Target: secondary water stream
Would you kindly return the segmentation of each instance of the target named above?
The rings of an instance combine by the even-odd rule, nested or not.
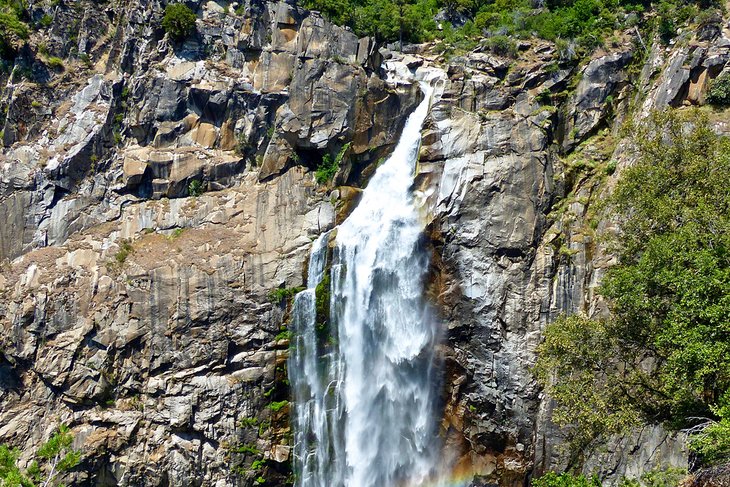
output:
[[[298,487],[401,487],[422,485],[434,472],[438,450],[436,402],[439,370],[434,356],[437,328],[423,296],[429,260],[424,244],[423,227],[412,193],[413,178],[420,145],[422,126],[429,110],[433,88],[422,82],[424,99],[409,117],[394,152],[376,171],[352,214],[330,234],[322,234],[313,245],[309,266],[307,289],[296,296],[293,311],[293,343],[288,370],[294,398],[295,466]]]

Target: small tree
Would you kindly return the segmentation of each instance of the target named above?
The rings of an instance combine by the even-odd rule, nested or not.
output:
[[[651,423],[664,423],[668,428],[690,430],[690,446],[705,464],[730,462],[730,299],[730,139],[716,135],[703,112],[670,110],[656,113],[630,130],[639,160],[622,172],[606,207],[620,224],[620,233],[608,242],[618,262],[606,272],[599,291],[609,304],[611,315],[599,320],[577,315],[559,319],[547,327],[536,368],[539,380],[557,403],[554,419],[567,428],[579,455],[596,438],[615,433],[635,419]]]
[[[723,74],[711,82],[709,88],[706,99],[709,104],[719,107],[725,107],[730,106],[730,75],[726,74]]]
[[[61,425],[56,433],[38,450],[37,455],[44,463],[46,479],[40,484],[43,487],[48,487],[52,485],[56,477],[76,466],[80,460],[80,452],[71,448],[73,437],[67,426]],[[38,472],[42,472],[42,469],[38,468]]]
[[[173,39],[182,40],[191,34],[194,30],[196,17],[192,10],[185,5],[180,3],[166,5],[165,14],[162,22],[162,26],[165,30]]]
[[[52,487],[62,474],[79,464],[81,453],[71,447],[74,438],[67,426],[61,425],[58,430],[36,453],[37,460],[33,462],[24,474],[17,466],[16,461],[21,452],[16,448],[12,449],[4,445],[0,445],[0,485],[12,487]]]

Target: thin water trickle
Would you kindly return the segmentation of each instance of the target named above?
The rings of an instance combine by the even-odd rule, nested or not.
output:
[[[422,83],[424,99],[409,117],[393,154],[378,169],[365,190],[358,206],[338,228],[330,258],[329,283],[325,277],[329,234],[321,235],[313,246],[309,267],[308,289],[296,296],[293,313],[293,342],[289,370],[295,405],[295,470],[298,487],[400,487],[420,485],[433,475],[439,449],[435,409],[438,383],[438,369],[434,355],[437,328],[423,296],[429,257],[423,246],[423,226],[411,191],[423,124],[429,109],[432,87]],[[317,286],[324,297],[329,292],[328,314],[321,305],[317,313]]]

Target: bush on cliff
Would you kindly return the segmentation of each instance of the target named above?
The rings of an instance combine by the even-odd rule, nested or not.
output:
[[[633,130],[639,159],[636,165],[624,171],[607,206],[617,214],[621,231],[611,248],[619,263],[607,271],[600,291],[610,304],[611,315],[598,321],[579,315],[561,318],[547,328],[536,369],[538,379],[557,403],[556,420],[567,427],[575,452],[581,451],[600,435],[617,432],[636,421],[662,423],[674,429],[694,428],[690,444],[705,463],[730,460],[730,437],[727,433],[730,414],[730,183],[730,140],[712,132],[705,116],[697,112],[669,111],[653,115],[648,122]]]
[[[711,106],[724,107],[730,106],[730,75],[726,74],[723,74],[711,82],[707,95],[706,100]]]
[[[574,475],[567,473],[546,472],[543,476],[532,480],[531,487],[601,487],[601,482],[597,476],[587,477],[584,475]]]
[[[53,436],[36,451],[36,458],[24,473],[16,465],[17,458],[21,455],[17,448],[10,448],[5,445],[0,445],[0,485],[11,487],[30,487],[52,485],[56,485],[59,479],[67,472],[74,468],[79,463],[81,456],[80,452],[72,448],[73,437],[67,426],[61,425]]]
[[[436,35],[437,27],[433,19],[438,11],[438,4],[436,0],[305,0],[303,5],[308,9],[320,11],[323,15],[337,24],[350,26],[358,36],[374,36],[377,40],[391,42],[399,40],[401,32],[405,41],[418,42],[429,40]]]
[[[27,39],[29,32],[28,26],[21,20],[23,10],[16,9],[14,5],[0,0],[0,59],[11,59],[15,56],[14,40],[19,39]]]
[[[678,27],[688,24],[703,12],[716,12],[722,5],[716,0],[662,0],[654,4],[637,0],[305,0],[303,4],[306,8],[321,11],[323,15],[338,24],[350,26],[356,34],[374,36],[380,41],[397,41],[402,33],[404,41],[421,42],[436,39],[442,39],[441,52],[447,52],[451,47],[464,52],[473,49],[477,40],[482,37],[507,36],[518,38],[536,37],[557,42],[571,41],[583,55],[588,54],[617,31],[635,27],[641,29],[643,38],[651,38],[655,33],[666,44],[677,34]],[[447,20],[433,21],[438,12],[446,13]],[[455,19],[453,27],[448,19]]]
[[[195,28],[196,17],[190,8],[183,4],[178,3],[174,4],[168,4],[166,7],[164,17],[162,21],[162,26],[167,33],[175,40],[182,40],[191,34]]]

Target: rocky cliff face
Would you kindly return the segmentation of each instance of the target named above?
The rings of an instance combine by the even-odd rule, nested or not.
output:
[[[567,465],[559,429],[550,422],[550,404],[541,395],[530,372],[544,325],[562,312],[603,310],[593,291],[610,259],[595,241],[595,233],[611,226],[590,208],[632,157],[618,131],[622,122],[654,108],[702,103],[707,82],[722,71],[730,55],[730,36],[719,28],[669,48],[614,47],[583,64],[561,60],[553,46],[540,42],[522,43],[518,60],[498,58],[481,49],[446,62],[422,46],[412,55],[394,54],[293,5],[249,0],[242,4],[196,2],[196,34],[181,44],[170,41],[159,27],[164,5],[154,1],[101,7],[85,2],[33,7],[33,16],[54,15],[51,27],[35,32],[15,63],[30,79],[5,76],[1,107],[5,113],[0,160],[0,304],[0,442],[25,446],[24,463],[60,422],[70,425],[84,459],[68,480],[76,485],[252,485],[261,477],[271,486],[291,482],[286,372],[287,289],[302,285],[311,239],[340,220],[378,160],[396,141],[400,127],[420,96],[416,85],[392,87],[381,64],[400,70],[442,69],[446,75],[425,131],[417,186],[424,199],[434,253],[431,295],[441,309],[445,333],[444,439],[458,475],[474,479],[473,484],[521,485],[533,474]],[[614,479],[659,465],[686,461],[680,441],[653,425],[628,438],[607,439],[605,450],[583,460],[586,471],[598,470]],[[347,160],[336,176],[337,191],[314,182],[312,169],[345,147]],[[68,59],[63,71],[48,69],[42,51]]]
[[[70,424],[85,457],[72,480],[77,485],[248,485],[263,474],[274,485],[284,484],[290,475],[286,375],[285,299],[270,299],[271,291],[301,286],[311,239],[333,226],[348,191],[330,192],[315,185],[310,168],[351,141],[349,165],[338,177],[344,183],[390,147],[416,98],[414,89],[390,89],[375,69],[381,63],[372,43],[287,4],[246,3],[237,7],[209,2],[198,5],[197,35],[180,46],[169,42],[158,28],[164,5],[152,2],[97,11],[90,3],[54,7],[55,27],[35,36],[17,63],[31,67],[35,82],[5,79],[3,148],[0,170],[0,322],[2,326],[0,440],[24,447],[23,464],[59,423]],[[54,53],[64,53],[62,16],[85,15],[78,27],[79,48],[91,61],[68,63],[64,71],[40,80],[34,76],[42,64],[36,47],[42,42]],[[269,459],[265,467],[250,469],[253,460]]]
[[[602,447],[577,457],[569,457],[560,429],[551,422],[551,403],[537,387],[530,371],[544,326],[562,313],[606,313],[606,308],[594,291],[611,261],[598,237],[612,230],[611,217],[594,209],[622,169],[632,163],[634,156],[621,128],[625,121],[646,116],[651,110],[702,104],[708,81],[722,72],[730,58],[728,31],[706,38],[685,32],[681,48],[655,46],[646,53],[635,39],[634,48],[620,47],[601,52],[577,68],[561,61],[552,46],[538,42],[522,44],[519,59],[508,66],[486,53],[474,52],[448,66],[449,81],[424,138],[421,188],[429,197],[437,270],[432,293],[441,305],[448,338],[444,353],[447,367],[444,425],[449,447],[462,451],[456,469],[475,479],[473,485],[523,485],[528,478],[546,471],[580,466],[587,474],[597,473],[607,482],[616,483],[624,476],[636,478],[654,468],[687,467],[687,456],[681,435],[670,434],[657,425],[648,425],[622,438],[604,438]],[[720,115],[714,125],[719,132],[727,131]]]

